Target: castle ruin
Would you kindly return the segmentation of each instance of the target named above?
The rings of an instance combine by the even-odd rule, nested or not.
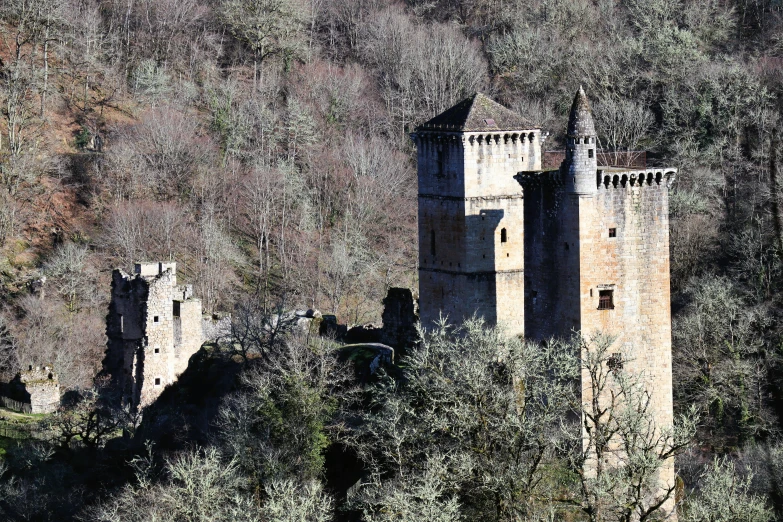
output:
[[[672,389],[668,190],[678,169],[598,166],[597,135],[588,100],[580,86],[572,105],[567,130],[565,159],[556,171],[541,168],[542,131],[527,124],[523,118],[479,93],[419,126],[411,136],[418,148],[419,214],[419,289],[422,326],[431,327],[441,313],[458,322],[475,314],[492,324],[502,324],[507,331],[539,342],[553,337],[568,338],[576,331],[590,336],[599,330],[616,338],[612,348],[628,357],[622,369],[641,376],[651,397],[650,408],[658,428],[671,427],[673,420]],[[664,488],[674,485],[674,468],[671,460],[663,465],[660,482]],[[588,377],[583,374],[582,401],[590,401]],[[672,498],[665,511],[674,511]]]
[[[107,348],[103,371],[110,376],[112,390],[116,392],[120,401],[134,408],[143,407],[154,401],[160,394],[166,385],[173,383],[187,367],[190,357],[199,350],[203,342],[201,300],[193,297],[192,285],[177,285],[176,263],[135,263],[133,276],[115,269],[112,274],[111,299],[107,321]]]

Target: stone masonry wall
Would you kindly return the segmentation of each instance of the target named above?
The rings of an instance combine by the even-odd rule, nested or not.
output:
[[[154,401],[166,386],[176,381],[178,375],[184,371],[190,358],[202,345],[201,301],[191,297],[192,289],[188,286],[177,286],[175,263],[141,263],[136,265],[133,277],[116,269],[112,276],[112,297],[107,318],[107,349],[104,361],[104,373],[110,376],[111,388],[117,395],[116,400],[142,407]]]
[[[669,254],[668,189],[666,181],[650,177],[642,183],[618,182],[616,187],[608,180],[600,185],[593,196],[570,195],[557,183],[525,188],[526,208],[525,260],[527,271],[525,314],[526,337],[542,340],[552,336],[570,336],[574,330],[587,335],[600,331],[616,336],[615,349],[624,356],[623,370],[642,376],[646,388],[652,395],[651,408],[657,427],[671,426],[673,420],[671,366],[671,336]],[[613,309],[599,310],[599,297],[602,290],[612,292]],[[661,480],[668,485],[674,480],[673,463],[669,462],[661,472]],[[583,401],[588,401],[588,377],[583,375]]]
[[[437,136],[424,133],[417,139],[419,159],[419,290],[422,326],[429,329],[442,313],[455,323],[477,314],[492,324],[502,322],[511,334],[522,334],[525,319],[520,308],[524,288],[523,267],[524,218],[521,189],[513,177],[517,171],[540,165],[540,130],[495,133],[468,133]]]
[[[52,413],[56,411],[60,404],[60,387],[58,379],[56,375],[50,367],[30,367],[28,370],[20,372],[19,379],[24,386],[24,390],[29,396],[29,400],[31,407],[31,413],[35,414],[40,413]]]
[[[174,379],[183,372],[187,368],[190,357],[198,351],[204,342],[203,336],[202,319],[202,309],[201,300],[196,298],[190,298],[186,300],[179,302],[179,318],[175,317],[175,322],[178,318],[181,326],[181,338],[179,343],[175,344],[174,357]]]

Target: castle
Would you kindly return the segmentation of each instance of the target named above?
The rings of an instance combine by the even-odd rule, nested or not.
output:
[[[581,87],[573,100],[567,129],[565,158],[558,170],[542,170],[542,131],[527,124],[522,117],[479,93],[419,126],[411,136],[417,146],[419,194],[419,286],[421,323],[430,327],[442,313],[456,322],[476,314],[491,323],[501,324],[510,332],[538,342],[553,337],[569,337],[576,331],[589,335],[599,330],[616,337],[615,351],[631,355],[623,369],[641,374],[652,397],[651,407],[657,426],[671,426],[673,419],[672,396],[668,189],[678,169],[670,168],[629,168],[598,165],[597,136],[587,97]],[[675,477],[671,461],[662,469],[662,482],[672,486]],[[583,402],[587,392],[583,375]]]
[[[203,342],[201,300],[193,297],[192,285],[177,286],[176,263],[136,263],[133,276],[118,270],[112,272],[111,298],[106,331],[108,338],[104,369],[111,379],[111,389],[119,393],[117,399],[135,409],[150,404],[158,397],[166,385],[173,383],[187,367],[190,357],[199,350]]]

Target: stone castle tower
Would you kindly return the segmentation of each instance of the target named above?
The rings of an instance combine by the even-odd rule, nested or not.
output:
[[[492,322],[503,322],[514,335],[523,333],[524,317],[519,308],[524,299],[523,267],[524,263],[522,191],[513,177],[518,171],[541,169],[541,131],[532,128],[518,115],[481,94],[477,94],[422,125],[411,135],[418,149],[419,294],[422,325],[431,325],[442,314],[456,322],[477,314]]]
[[[503,324],[510,333],[519,333],[532,340],[571,336],[576,330],[588,335],[601,331],[617,337],[613,348],[629,357],[624,369],[642,375],[652,398],[651,408],[658,427],[669,426],[673,423],[671,353],[668,188],[676,173],[676,168],[629,168],[598,165],[597,137],[588,100],[581,86],[573,101],[567,129],[565,158],[558,170],[541,170],[541,133],[493,102],[485,101],[483,118],[460,124],[452,114],[472,114],[472,100],[487,100],[479,94],[419,127],[412,136],[418,147],[419,175],[420,312],[423,326],[430,326],[441,310],[456,321],[476,310],[490,323]],[[671,462],[663,468],[662,482],[671,486],[675,478]],[[491,129],[487,120],[500,124]]]
[[[154,401],[166,385],[173,383],[187,367],[190,357],[199,350],[203,342],[201,301],[193,297],[191,285],[177,286],[176,263],[137,263],[132,276],[119,269],[112,272],[112,289],[110,306],[107,318],[107,349],[104,361],[104,373],[110,375],[112,388],[117,391],[121,401],[134,407],[143,407]]]

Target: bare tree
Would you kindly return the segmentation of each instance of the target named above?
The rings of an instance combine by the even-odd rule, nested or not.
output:
[[[674,426],[661,425],[655,417],[652,408],[652,392],[646,387],[644,374],[627,370],[634,363],[630,353],[614,352],[612,337],[599,333],[591,337],[579,337],[574,341],[580,346],[582,374],[582,446],[574,453],[573,462],[580,479],[581,508],[591,522],[618,521],[624,522],[657,520],[674,510],[674,457],[689,446],[695,434],[698,417],[694,407],[677,420]]]
[[[221,17],[231,33],[239,40],[248,46],[253,56],[254,70],[254,90],[257,84],[258,66],[271,56],[280,55],[296,56],[299,52],[298,46],[302,44],[298,37],[300,33],[309,23],[309,5],[299,0],[225,0],[221,6]]]

